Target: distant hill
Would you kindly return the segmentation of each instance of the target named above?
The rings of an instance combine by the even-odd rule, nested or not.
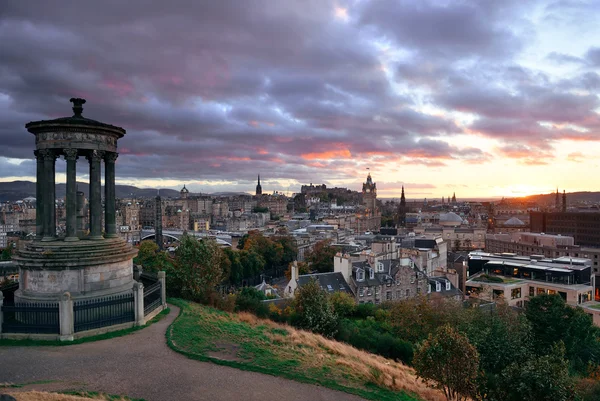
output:
[[[567,198],[567,204],[582,203],[586,203],[595,204],[600,203],[600,192],[593,192],[587,191],[585,192],[574,192],[566,194]],[[528,197],[512,198],[525,201],[535,202],[539,204],[554,204],[556,195],[554,192],[549,194],[542,194],[527,196]],[[559,193],[560,200],[562,203],[562,192]]]
[[[12,182],[0,182],[0,202],[15,201],[23,199],[27,197],[35,197],[36,193],[36,186],[35,182],[25,181],[14,181]],[[115,185],[116,197],[121,198],[133,197],[144,198],[156,197],[157,189],[151,188],[139,188],[135,186],[125,185]],[[179,196],[179,191],[168,189],[160,189],[161,196],[174,198]],[[66,184],[56,184],[56,198],[64,197],[66,193]],[[78,182],[78,189],[84,192],[88,196],[89,192],[88,187],[88,183]]]

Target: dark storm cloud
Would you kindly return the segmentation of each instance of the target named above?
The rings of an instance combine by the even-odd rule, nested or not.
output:
[[[426,114],[420,106],[429,104],[448,112],[461,111],[477,115],[470,131],[503,141],[515,141],[520,145],[549,150],[554,140],[564,135],[595,138],[597,97],[572,93],[574,89],[591,90],[598,87],[598,74],[587,70],[556,85],[544,74],[521,67],[512,61],[532,36],[532,24],[523,16],[532,2],[510,1],[372,1],[354,2],[315,0],[301,2],[243,1],[183,2],[153,3],[134,1],[75,2],[63,7],[47,2],[5,2],[0,17],[0,160],[4,160],[0,176],[10,176],[16,168],[1,157],[31,158],[34,138],[22,128],[27,121],[70,115],[69,97],[86,97],[85,116],[127,128],[128,134],[120,143],[119,175],[124,178],[158,178],[252,182],[256,173],[267,170],[273,180],[322,181],[351,178],[368,163],[386,168],[390,163],[441,166],[450,159],[479,164],[492,158],[488,153],[454,142],[453,135],[463,133],[449,114]],[[557,124],[574,124],[590,130],[585,132],[539,126],[539,120]],[[390,44],[407,55],[401,59],[388,58],[385,48]],[[594,47],[581,57],[590,65],[597,62]],[[347,7],[348,19],[335,18],[336,7]],[[518,158],[519,152],[508,149],[503,154]],[[547,9],[548,14],[560,7],[574,8],[564,4]],[[567,61],[567,55],[557,54],[553,59]]]

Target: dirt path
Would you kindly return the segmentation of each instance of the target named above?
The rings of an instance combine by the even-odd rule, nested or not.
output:
[[[126,336],[112,339],[63,347],[0,347],[0,383],[23,383],[50,380],[54,382],[25,386],[25,390],[33,389],[54,391],[76,389],[125,395],[150,401],[223,400],[289,401],[304,400],[360,400],[359,397],[313,385],[305,384],[271,376],[188,359],[167,347],[165,340],[165,331],[179,313],[179,308],[171,305],[171,313],[160,321],[147,328]]]

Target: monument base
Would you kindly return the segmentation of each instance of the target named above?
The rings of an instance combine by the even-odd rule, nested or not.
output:
[[[133,259],[138,251],[123,239],[117,238],[111,238],[98,241],[84,240],[74,242],[56,241],[50,242],[34,241],[28,244],[23,250],[19,250],[13,260],[19,267],[19,289],[15,294],[15,302],[57,302],[63,293],[69,292],[73,300],[92,299],[106,296],[122,294],[131,291],[133,283]]]

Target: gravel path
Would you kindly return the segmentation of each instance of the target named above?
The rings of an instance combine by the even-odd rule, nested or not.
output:
[[[143,398],[148,401],[243,400],[269,401],[324,400],[360,400],[359,397],[313,385],[305,384],[271,376],[193,360],[173,351],[166,345],[165,332],[179,312],[179,308],[170,305],[171,311],[169,315],[147,328],[126,336],[112,339],[63,347],[0,347],[0,383],[22,383],[49,380],[54,382],[26,386],[24,390],[32,389],[53,391],[75,389],[126,395],[133,398]]]

